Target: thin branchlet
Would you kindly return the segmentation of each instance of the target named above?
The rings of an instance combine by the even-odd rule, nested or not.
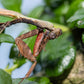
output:
[[[41,22],[38,23],[37,21],[33,21],[25,18],[18,18],[12,21],[9,21],[5,23],[0,23],[0,30],[2,30],[2,31],[7,27],[8,27],[17,23],[25,23],[34,25],[42,29],[46,29],[52,31],[53,29],[52,27],[51,29],[44,25],[43,20],[41,24]],[[46,22],[45,24],[47,25]],[[42,26],[43,25],[45,26]]]

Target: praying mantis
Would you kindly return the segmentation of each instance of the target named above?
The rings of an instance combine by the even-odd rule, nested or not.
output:
[[[53,24],[47,21],[44,21],[28,17],[25,16],[19,13],[12,11],[4,9],[0,9],[0,15],[6,16],[10,17],[15,18],[14,20],[5,22],[6,23],[0,23],[0,33],[7,27],[17,23],[25,23],[34,25],[38,28],[36,29],[31,31],[24,34],[20,36],[15,39],[15,42],[19,50],[22,55],[23,56],[33,62],[33,63],[30,69],[27,73],[23,79],[22,77],[22,80],[18,83],[20,84],[25,78],[29,77],[29,76],[34,69],[37,63],[36,58],[45,46],[48,41],[51,40],[52,40],[58,37],[62,34],[62,30],[59,28],[54,28]],[[37,36],[33,50],[33,54],[30,49],[27,45],[23,40],[24,39],[34,36],[36,35],[37,35]],[[45,31],[43,30],[46,29]]]

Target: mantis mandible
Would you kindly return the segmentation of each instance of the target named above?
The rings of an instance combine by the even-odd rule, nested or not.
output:
[[[48,41],[49,40],[50,40],[54,39],[58,37],[62,34],[62,30],[58,28],[54,28],[53,24],[47,21],[43,21],[41,20],[35,19],[28,17],[25,16],[19,13],[13,11],[2,9],[0,9],[0,15],[8,16],[14,18],[12,17],[16,18],[14,20],[3,23],[0,23],[0,32],[1,32],[7,27],[14,24],[19,23],[24,23],[31,24],[37,26],[37,29],[31,31],[24,34],[20,36],[15,39],[15,42],[21,54],[26,58],[32,61],[33,62],[34,62],[31,67],[29,71],[27,73],[23,79],[22,77],[22,80],[18,83],[20,84],[25,78],[29,77],[29,76],[35,67],[37,63],[36,58],[39,54],[41,51],[45,46]],[[23,40],[24,39],[34,36],[34,35],[38,35],[37,36],[34,47],[33,52],[33,54],[30,49],[27,45]],[[45,32],[43,31],[45,28],[46,30]]]

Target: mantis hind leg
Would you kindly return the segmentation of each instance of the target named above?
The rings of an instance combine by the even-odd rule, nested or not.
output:
[[[33,55],[30,49],[27,45],[23,40],[24,39],[38,34],[38,30],[37,29],[32,31],[31,31],[16,38],[15,41],[16,45],[17,45],[20,52],[25,58],[29,59],[34,62],[30,69],[25,76],[19,83],[20,84],[25,78],[29,77],[29,76],[35,67],[37,62],[35,57]]]

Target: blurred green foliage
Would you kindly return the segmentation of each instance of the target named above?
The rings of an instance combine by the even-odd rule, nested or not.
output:
[[[0,34],[0,42],[4,42],[11,43],[15,43],[15,41],[13,37],[7,34]]]
[[[76,50],[78,49],[84,51],[84,21],[84,0],[44,0],[45,5],[43,6],[39,6],[33,9],[27,16],[34,18],[45,20],[52,22],[54,24],[55,28],[61,28],[63,32],[63,34],[58,38],[54,40],[49,41],[44,49],[37,58],[38,63],[41,67],[41,68],[40,72],[44,71],[44,75],[48,77],[43,77],[37,78],[39,77],[32,78],[34,77],[29,78],[26,81],[33,81],[34,84],[54,84],[61,84],[63,79],[64,80],[67,77],[73,66],[75,60],[76,54]],[[21,66],[25,63],[27,59],[24,59],[24,57],[22,55],[18,56],[19,52],[16,45],[14,44],[11,49],[10,54],[10,58],[14,60],[14,65],[17,65],[16,69],[17,68]],[[8,4],[4,3],[6,0],[2,0],[2,3],[5,8],[19,12],[21,12],[20,8],[22,3],[21,0],[17,0],[18,3],[20,1],[19,5],[15,4],[16,2],[16,0],[11,0],[11,3]],[[32,52],[33,52],[34,43],[35,43],[36,36],[30,38],[28,38],[23,41],[31,48]],[[9,17],[0,16],[0,23],[5,22],[13,20],[13,18],[10,19]],[[36,29],[36,27],[32,25],[28,25],[28,28],[23,31],[20,35],[25,33],[34,29]],[[9,44],[13,40],[10,35],[9,37],[7,34],[7,39],[8,38],[10,38],[10,40],[6,41],[8,40],[4,39],[6,40],[2,39],[1,43],[2,42],[8,42]],[[21,79],[14,79],[14,84],[15,84]],[[35,68],[34,72],[36,75],[36,73],[38,69],[39,68]],[[0,36],[2,38],[4,38],[6,37],[6,36]],[[2,18],[5,18],[5,21],[3,20],[2,22]],[[10,72],[11,72],[10,69],[8,67],[9,71]],[[25,84],[25,80],[24,83],[22,84]],[[57,81],[61,80],[60,81],[60,82]],[[12,69],[13,70],[16,68]],[[38,80],[39,78],[39,82]],[[14,6],[16,7],[13,7]],[[80,44],[82,45],[79,45]],[[6,70],[7,72],[7,69]]]
[[[47,77],[30,77],[29,79],[25,79],[21,84],[52,84],[50,81]],[[13,84],[17,84],[21,79],[13,79]],[[39,80],[38,81],[38,79],[39,79]]]
[[[21,79],[11,79],[11,75],[10,75],[6,72],[4,70],[0,69],[0,83],[3,84],[18,84],[19,83]],[[30,77],[29,79],[25,79],[21,84],[52,84],[48,78],[46,77]],[[39,79],[39,80],[38,81],[38,79]]]
[[[0,15],[0,23],[4,23],[8,21],[11,21],[16,18],[5,16]]]
[[[7,7],[7,9],[19,12],[21,12],[21,8],[22,0],[1,0],[1,2],[6,9]]]
[[[75,51],[74,47],[71,46],[72,43],[69,39],[68,41],[69,33],[70,32],[66,33],[60,36],[59,38],[52,41],[49,41],[46,46],[45,50],[43,51],[41,55],[42,55],[41,58],[42,64],[46,71],[47,75],[51,77],[51,76],[54,77],[52,76],[56,77],[61,75],[66,71],[64,70],[70,69],[74,62],[75,58]]]
[[[0,83],[3,84],[12,84],[12,80],[10,75],[6,72],[4,70],[0,69]]]

